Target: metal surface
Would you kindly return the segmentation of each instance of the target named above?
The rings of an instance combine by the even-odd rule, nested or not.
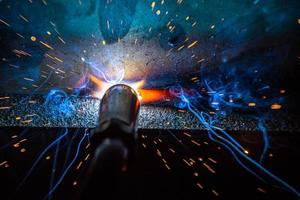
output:
[[[70,101],[75,110],[69,117],[57,116],[53,116],[50,111],[44,105],[45,100],[44,96],[38,95],[29,96],[11,95],[0,95],[0,97],[7,97],[7,98],[0,100],[0,107],[5,108],[6,109],[0,109],[0,127],[13,127],[17,126],[26,127],[45,127],[96,128],[98,117],[98,112],[100,105],[100,100],[98,99],[86,97],[70,97]],[[204,128],[191,113],[179,111],[171,107],[162,107],[146,105],[141,107],[138,123],[138,128],[147,129],[192,129],[203,130]],[[257,131],[257,120],[246,115],[240,115],[230,115],[219,120],[216,124],[220,127],[227,130],[242,131]],[[270,116],[266,123],[266,127],[268,130],[279,131],[300,131],[299,125],[300,123],[299,117],[285,114],[286,113],[280,113]]]

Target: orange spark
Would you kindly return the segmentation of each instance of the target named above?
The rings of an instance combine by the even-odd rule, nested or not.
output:
[[[155,103],[164,101],[166,99],[170,98],[171,95],[169,94],[167,90],[161,89],[138,89],[138,92],[141,98],[141,102],[144,104],[151,103]]]
[[[281,109],[282,106],[279,104],[275,103],[271,105],[271,109],[273,110],[277,110]]]

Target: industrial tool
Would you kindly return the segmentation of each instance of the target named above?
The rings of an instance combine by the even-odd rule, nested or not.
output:
[[[107,90],[102,99],[101,102],[99,114],[98,126],[92,131],[91,136],[92,160],[87,172],[79,197],[81,199],[92,199],[104,197],[107,199],[117,199],[119,194],[118,192],[122,186],[119,178],[126,172],[129,161],[133,155],[134,151],[135,143],[137,136],[137,120],[140,107],[140,103],[136,91],[129,86],[123,84],[119,84],[111,87]]]

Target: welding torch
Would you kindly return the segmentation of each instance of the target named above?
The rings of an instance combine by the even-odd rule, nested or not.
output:
[[[98,125],[95,129],[91,131],[91,135],[90,139],[92,152],[92,158],[90,166],[88,168],[83,185],[80,190],[79,199],[94,199],[97,197],[105,197],[105,199],[116,199],[119,191],[122,186],[119,179],[127,169],[129,161],[133,156],[137,135],[137,119],[139,114],[140,104],[136,91],[129,86],[123,84],[119,84],[111,87],[106,91],[101,101],[99,115]]]

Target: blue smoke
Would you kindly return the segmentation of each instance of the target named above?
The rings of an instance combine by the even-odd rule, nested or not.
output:
[[[72,117],[73,113],[75,112],[75,108],[71,101],[70,97],[64,91],[56,89],[53,89],[47,94],[44,105],[47,113],[48,113],[50,117],[57,119],[66,119]]]
[[[225,131],[218,127],[214,125],[214,118],[210,115],[203,111],[199,111],[189,98],[182,88],[173,88],[171,92],[179,98],[181,102],[178,104],[181,108],[185,108],[195,115],[200,122],[204,125],[208,132],[208,137],[213,141],[219,144],[228,149],[240,166],[241,166],[246,170],[255,176],[260,180],[265,181],[265,178],[260,175],[255,171],[260,171],[269,178],[271,178],[276,184],[293,193],[300,198],[300,192],[290,185],[285,181],[275,175],[271,172],[265,168],[258,162],[253,159],[244,153],[244,148],[232,137]],[[262,121],[260,121],[259,125],[265,134],[264,135],[264,139],[267,141],[269,140],[266,138],[266,129],[262,125]],[[264,149],[260,159],[261,161],[266,151],[266,147],[270,144],[268,142]]]

